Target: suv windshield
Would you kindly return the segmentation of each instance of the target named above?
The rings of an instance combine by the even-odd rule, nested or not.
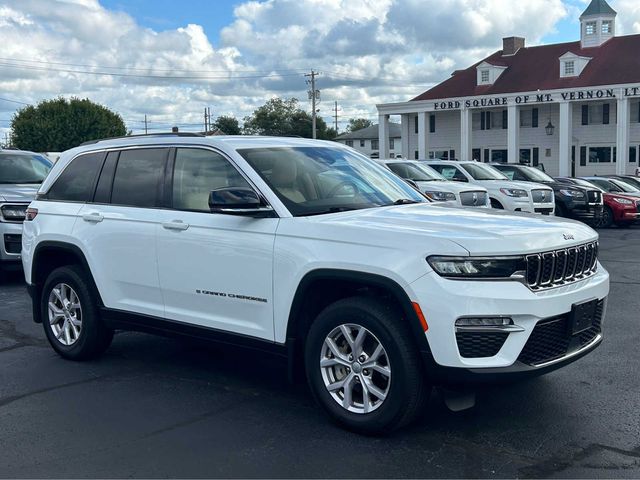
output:
[[[508,178],[495,168],[486,165],[478,164],[462,164],[461,166],[476,180],[480,181],[489,180],[508,180]]]
[[[0,184],[39,184],[43,182],[50,170],[52,166],[51,162],[42,156],[35,154],[0,153]]]
[[[618,180],[619,179],[610,179],[610,182],[617,186],[618,187],[625,192],[630,193],[636,193],[640,192],[640,189],[639,189],[632,185],[626,182]]]
[[[536,182],[545,183],[554,183],[555,181],[554,179],[545,173],[538,169],[533,167],[528,167],[516,167],[522,174],[527,180]],[[505,172],[504,173],[508,175],[509,175]]]
[[[398,162],[394,163],[387,163],[388,167],[395,173],[402,178],[415,181],[445,181],[447,180],[434,170],[428,167],[427,168],[406,162]]]
[[[409,203],[429,203],[420,194],[391,172],[359,154],[344,149],[325,147],[278,147],[272,148],[240,149],[238,151],[265,181],[294,216],[304,216]]]

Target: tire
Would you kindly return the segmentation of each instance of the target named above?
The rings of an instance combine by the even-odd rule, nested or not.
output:
[[[613,211],[610,207],[605,205],[603,209],[601,220],[598,225],[599,228],[609,228],[613,225],[614,221]]]
[[[78,361],[92,359],[102,354],[110,345],[113,338],[113,331],[104,326],[99,314],[97,298],[92,282],[87,280],[84,270],[80,266],[73,265],[59,268],[50,273],[44,285],[41,297],[41,313],[46,336],[53,349],[61,356],[67,359]],[[57,310],[48,307],[51,301]],[[64,299],[68,301],[66,309]]]
[[[566,207],[562,204],[560,203],[556,203],[555,214],[556,216],[564,218],[569,218]]]
[[[308,382],[314,397],[326,413],[341,426],[361,434],[385,434],[410,423],[423,411],[431,389],[427,382],[423,369],[420,356],[405,319],[397,311],[381,301],[367,297],[353,297],[338,301],[321,312],[311,326],[305,345],[305,364]],[[354,351],[348,348],[344,331],[345,326],[354,344],[358,339],[358,332],[364,330],[362,352],[366,359],[361,365],[359,356],[349,363],[348,351]],[[350,375],[352,401],[347,403],[345,387],[339,388],[331,393],[327,386],[344,381]],[[369,401],[365,410],[363,385],[385,395],[382,400],[372,392],[367,395]],[[325,341],[331,337],[341,357],[328,353],[333,351]],[[376,361],[372,361],[377,344],[382,345],[383,351]],[[373,363],[377,364],[372,368],[365,368]],[[325,362],[325,367],[321,367],[321,359]],[[386,370],[388,375],[381,373]]]
[[[504,210],[504,206],[497,200],[492,198],[490,199],[491,203],[491,207],[495,209],[497,209]]]

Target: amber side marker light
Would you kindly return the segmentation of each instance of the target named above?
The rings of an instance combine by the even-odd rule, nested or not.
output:
[[[425,332],[428,330],[428,325],[423,313],[421,309],[419,304],[415,302],[412,302],[413,307],[416,314],[417,315],[422,327]]]
[[[31,221],[35,219],[38,213],[38,209],[34,208],[27,208],[26,213],[25,220],[27,221]]]

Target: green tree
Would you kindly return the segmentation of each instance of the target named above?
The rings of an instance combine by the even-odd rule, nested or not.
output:
[[[352,132],[366,128],[372,126],[373,122],[367,119],[363,118],[351,118],[347,127],[347,132]]]
[[[300,108],[297,98],[283,99],[277,97],[270,99],[267,103],[255,110],[252,115],[244,118],[244,133],[252,135],[295,136],[306,138],[312,138],[312,118],[310,114]],[[316,122],[317,139],[334,139],[337,135],[334,129],[328,128],[326,123],[321,117],[317,117]]]
[[[101,105],[92,102],[88,99],[73,98],[69,100],[60,97],[56,99],[43,101],[36,106],[28,106],[18,111],[13,117],[11,123],[13,145],[20,149],[44,152],[49,151],[63,151],[79,145],[87,141],[110,137],[125,136],[127,132],[124,122],[120,115]]]
[[[241,135],[241,129],[238,121],[235,117],[229,116],[219,116],[213,124],[213,126],[228,135]]]

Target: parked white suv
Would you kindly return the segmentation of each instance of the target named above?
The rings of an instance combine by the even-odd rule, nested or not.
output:
[[[62,357],[79,360],[97,356],[109,346],[116,328],[182,334],[270,350],[287,358],[293,378],[304,371],[314,396],[326,412],[344,426],[362,432],[389,431],[411,421],[425,406],[431,385],[545,373],[579,358],[599,346],[610,277],[597,261],[597,233],[575,221],[478,209],[445,209],[432,204],[391,172],[347,147],[328,142],[286,138],[157,136],[100,141],[65,152],[41,187],[35,201],[29,207],[23,233],[23,262],[36,322],[42,322],[50,344]]]
[[[477,185],[469,186],[447,180],[435,170],[423,162],[412,160],[381,160],[378,162],[384,165],[401,178],[408,182],[412,182],[417,188],[431,200],[442,204],[463,207],[491,208],[488,192],[485,188]]]
[[[440,160],[425,162],[436,170],[449,180],[481,185],[489,191],[492,207],[499,209],[504,209],[517,212],[540,213],[544,215],[553,215],[555,211],[555,202],[553,190],[545,185],[528,182],[521,182],[509,180],[502,172],[488,165],[472,161],[444,161]]]

